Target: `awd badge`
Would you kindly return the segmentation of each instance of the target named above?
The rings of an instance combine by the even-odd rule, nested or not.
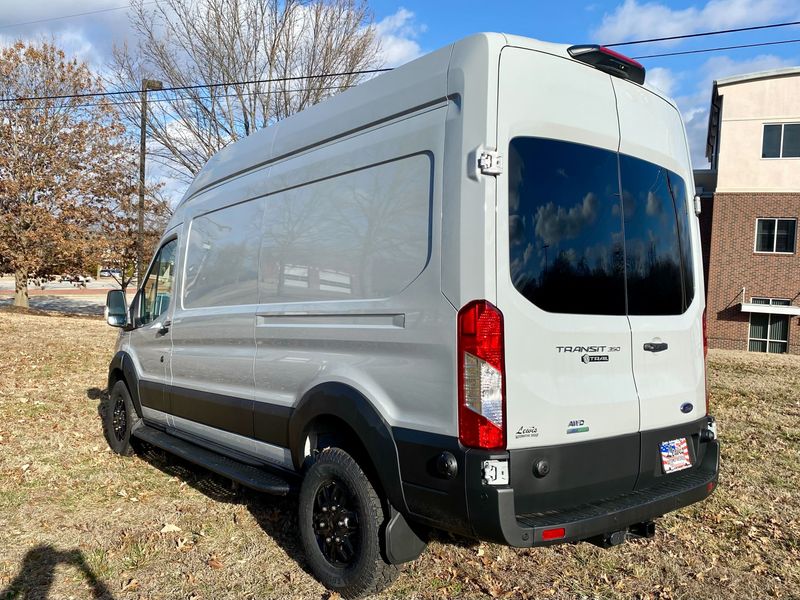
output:
[[[570,420],[566,432],[568,434],[581,433],[589,431],[589,427],[585,425],[585,422],[582,418],[577,420]]]

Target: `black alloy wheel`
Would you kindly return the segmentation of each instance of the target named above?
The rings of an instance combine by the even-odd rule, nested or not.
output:
[[[125,456],[130,456],[135,452],[132,443],[131,432],[138,419],[130,394],[125,381],[119,380],[113,386],[109,392],[101,401],[100,411],[102,419],[104,435],[110,447],[115,453]]]
[[[383,549],[382,531],[388,522],[389,512],[387,499],[380,495],[358,463],[350,454],[341,448],[328,447],[321,450],[306,471],[301,485],[298,510],[300,537],[310,567],[315,576],[330,590],[338,592],[343,598],[352,599],[375,593],[388,587],[399,573],[399,567],[386,561]]]
[[[350,566],[357,557],[360,546],[360,537],[358,519],[353,498],[342,482],[332,479],[322,484],[318,489],[315,497],[313,515],[314,531],[318,546],[328,562],[334,567],[343,568]]]
[[[116,439],[120,442],[124,440],[127,432],[127,411],[125,405],[125,398],[120,394],[115,398],[115,402],[113,408],[113,431]]]

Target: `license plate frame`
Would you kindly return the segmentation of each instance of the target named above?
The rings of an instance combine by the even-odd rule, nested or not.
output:
[[[686,437],[681,437],[672,440],[662,441],[659,448],[660,452],[662,468],[665,474],[673,473],[690,468],[693,466],[689,449],[689,445]]]

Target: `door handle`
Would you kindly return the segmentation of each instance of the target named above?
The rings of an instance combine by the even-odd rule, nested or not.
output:
[[[164,335],[169,332],[169,329],[171,325],[171,321],[169,320],[165,320],[160,329],[157,332],[158,335]]]
[[[655,353],[664,351],[668,349],[668,343],[664,342],[648,342],[643,344],[643,349],[646,351]]]

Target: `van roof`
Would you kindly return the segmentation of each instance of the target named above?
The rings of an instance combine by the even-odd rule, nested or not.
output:
[[[199,192],[220,182],[258,167],[267,165],[322,143],[400,116],[404,113],[437,103],[462,90],[448,88],[448,70],[458,65],[467,73],[476,69],[476,76],[485,76],[485,71],[477,73],[480,63],[470,65],[465,57],[498,53],[505,46],[514,46],[538,50],[573,60],[567,52],[569,45],[545,42],[526,37],[496,33],[481,33],[472,35],[373,78],[289,117],[270,127],[258,131],[218,151],[203,167],[191,183],[178,206],[180,208]],[[454,56],[459,56],[464,64],[453,65]],[[648,88],[654,93],[663,97],[659,91]]]

